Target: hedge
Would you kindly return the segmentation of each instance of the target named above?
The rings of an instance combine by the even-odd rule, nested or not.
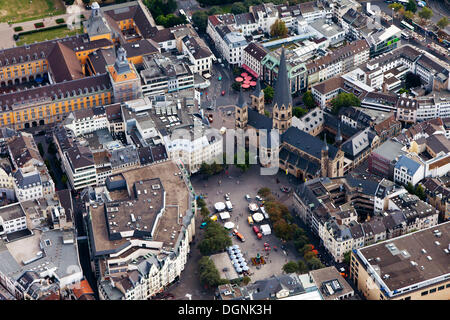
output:
[[[50,30],[62,28],[67,28],[67,24],[60,24],[62,25],[58,25],[49,27],[43,29],[33,30],[22,32],[18,34],[20,36],[34,33],[39,32]]]
[[[39,22],[34,24],[35,28],[43,28],[44,27],[44,23],[43,22]]]
[[[66,21],[62,18],[59,18],[54,21],[58,24],[64,23]]]
[[[19,32],[23,30],[24,29],[20,26],[16,26],[18,27],[14,27],[14,31],[17,32]]]

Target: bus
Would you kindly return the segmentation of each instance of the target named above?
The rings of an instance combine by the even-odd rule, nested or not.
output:
[[[402,20],[400,24],[404,27],[411,30],[412,31],[414,31],[414,27],[406,22],[407,21]]]

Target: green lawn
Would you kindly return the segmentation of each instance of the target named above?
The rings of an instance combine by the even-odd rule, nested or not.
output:
[[[47,40],[51,40],[53,39],[66,37],[66,35],[71,36],[78,34],[82,34],[83,32],[82,28],[78,29],[70,30],[66,28],[58,28],[60,29],[46,30],[26,35],[20,36],[20,39],[16,43],[17,46],[21,46],[21,45],[34,43],[35,41],[39,42]]]
[[[65,7],[61,0],[0,0],[0,22],[5,22],[14,23],[27,21],[44,18],[45,17],[63,14],[65,13]]]

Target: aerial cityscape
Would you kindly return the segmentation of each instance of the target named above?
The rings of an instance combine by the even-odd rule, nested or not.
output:
[[[182,300],[178,314],[216,318],[220,315],[274,314],[269,305],[253,305],[262,309],[234,309],[236,301],[275,301],[348,300],[356,304],[363,300],[450,300],[450,0],[99,0],[17,0],[0,2],[0,300],[158,300]],[[225,307],[219,310],[188,305],[190,300],[212,301]]]

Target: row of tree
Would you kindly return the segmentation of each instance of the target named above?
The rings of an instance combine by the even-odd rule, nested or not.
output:
[[[291,261],[285,264],[282,268],[285,273],[300,273],[302,274],[308,272],[309,270],[313,270],[320,269],[325,267],[321,261],[317,257],[317,252],[311,244],[306,244],[300,252],[303,252],[303,260],[299,260],[298,262]]]
[[[427,7],[423,7],[418,13],[417,10],[417,6],[415,0],[411,0],[405,5],[398,3],[391,3],[388,7],[394,10],[397,16],[400,16],[413,21],[416,11],[418,16],[421,20],[422,24],[426,21],[430,20],[434,14],[431,8]],[[449,23],[448,18],[443,16],[435,25],[440,29],[444,29]]]

